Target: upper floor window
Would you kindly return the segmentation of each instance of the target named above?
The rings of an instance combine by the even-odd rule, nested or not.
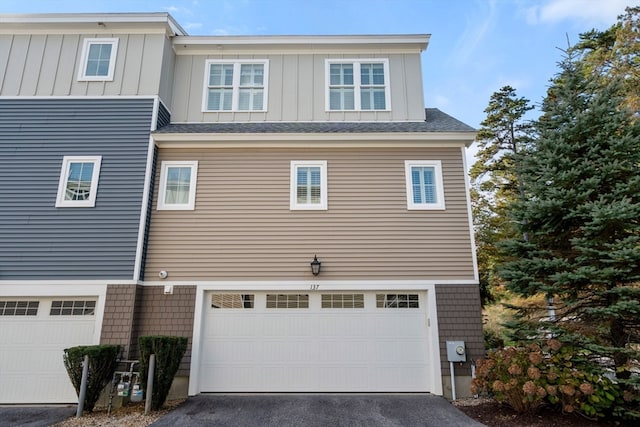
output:
[[[205,91],[203,111],[265,111],[267,99],[268,60],[250,60],[244,61],[222,60],[211,60],[206,62],[205,85]]]
[[[388,59],[360,59],[358,60],[326,60],[326,81],[327,85],[326,102],[326,109],[331,111],[368,110],[388,110],[389,106]]]
[[[291,183],[290,210],[327,210],[327,161],[291,161]]]
[[[191,210],[195,209],[195,200],[197,171],[198,161],[162,161],[158,201],[157,210]]]
[[[95,205],[98,181],[101,162],[101,156],[64,156],[61,171],[56,202],[56,207],[94,207]]]
[[[82,52],[82,61],[78,76],[78,80],[85,81],[112,81],[115,67],[115,61],[118,43],[118,38],[100,38],[98,39],[85,39]]]
[[[407,201],[407,208],[411,210],[429,210],[427,209],[441,210],[445,209],[444,195],[441,162],[439,161],[406,161],[405,166]]]

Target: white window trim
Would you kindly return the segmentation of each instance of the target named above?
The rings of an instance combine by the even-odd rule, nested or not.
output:
[[[64,156],[62,164],[56,201],[56,207],[94,207],[95,205],[102,156]],[[76,162],[93,163],[94,165],[91,181],[90,192],[89,198],[85,200],[65,200],[66,185],[68,180],[70,169],[70,164]]]
[[[161,167],[161,172],[157,206],[157,210],[195,210],[195,202],[197,178],[198,161],[163,161]],[[169,204],[165,202],[167,178],[167,171],[169,167],[187,167],[191,168],[191,172],[189,194],[188,202],[184,204]]]
[[[81,58],[81,63],[78,73],[77,81],[113,81],[118,44],[118,38],[88,38],[84,40]],[[87,64],[90,46],[94,44],[111,44],[112,46],[109,64],[109,68],[107,76],[87,76],[86,73]]]
[[[370,59],[325,59],[325,108],[326,112],[359,111],[370,112],[391,111],[390,96],[389,59],[385,58],[374,58]],[[360,91],[361,85],[360,65],[363,63],[374,63],[383,64],[384,68],[385,104],[385,109],[372,109],[362,110]],[[330,64],[352,64],[354,67],[354,110],[330,109]]]
[[[202,103],[202,112],[214,112],[218,113],[239,112],[245,112],[249,113],[256,112],[266,112],[268,103],[269,62],[269,60],[254,60],[248,59],[246,60],[206,60],[205,65],[203,94]],[[211,64],[234,64],[233,75],[233,83],[232,106],[231,110],[208,110],[209,75]],[[240,68],[242,64],[261,64],[264,66],[263,85],[264,89],[263,96],[263,108],[260,110],[238,110],[240,85]]]
[[[290,210],[328,210],[327,193],[327,161],[292,160],[290,168]],[[320,167],[321,185],[320,203],[316,204],[300,203],[297,202],[297,169],[300,167]]]
[[[406,160],[405,165],[407,210],[445,210],[444,186],[443,183],[441,160]],[[411,171],[413,167],[433,167],[434,169],[436,182],[436,191],[437,203],[413,203],[413,191]]]

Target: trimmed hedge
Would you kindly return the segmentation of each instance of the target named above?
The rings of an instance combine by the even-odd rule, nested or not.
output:
[[[180,365],[183,356],[186,350],[188,339],[185,337],[169,336],[143,336],[139,338],[141,386],[146,391],[150,355],[155,353],[155,367],[151,407],[152,410],[158,410],[162,408],[168,394],[174,377]]]
[[[117,364],[117,359],[122,347],[118,345],[95,345],[91,346],[78,346],[64,349],[63,361],[68,374],[78,396],[79,396],[82,377],[84,356],[89,355],[89,366],[87,387],[84,405],[84,410],[91,412],[99,398],[102,391],[112,380]]]

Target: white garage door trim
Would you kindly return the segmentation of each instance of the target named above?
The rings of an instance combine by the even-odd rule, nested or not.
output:
[[[434,286],[413,283],[403,289],[421,292],[420,309],[409,309],[409,314],[400,315],[413,317],[412,326],[416,325],[416,314],[420,317],[422,346],[418,351],[421,362],[405,356],[405,366],[398,367],[396,361],[404,357],[397,354],[398,336],[387,335],[376,340],[371,332],[364,332],[370,338],[362,339],[363,329],[343,332],[339,329],[333,330],[344,336],[332,344],[327,331],[321,333],[325,338],[315,339],[309,346],[303,346],[305,331],[287,342],[273,336],[262,340],[262,349],[271,347],[271,352],[260,359],[246,359],[237,363],[233,383],[239,385],[231,389],[226,385],[218,387],[212,378],[208,378],[212,373],[218,377],[226,370],[216,369],[206,342],[211,339],[211,332],[215,332],[211,325],[211,291],[215,286],[199,286],[196,300],[201,309],[196,311],[194,329],[192,361],[189,394],[210,391],[335,391],[396,391],[401,392],[426,391],[442,395],[439,348],[438,344]],[[366,321],[381,322],[382,328],[386,326],[393,328],[393,322],[384,321],[385,316],[395,316],[392,309],[375,308],[375,292],[358,291],[365,296],[366,309],[331,309],[333,314],[327,316],[339,319],[333,322],[334,328],[358,328],[357,324],[365,325]],[[285,327],[291,328],[298,322],[301,329],[318,327],[326,328],[327,324],[313,320],[313,316],[321,315],[320,303],[322,294],[339,293],[353,293],[353,289],[340,292],[316,291],[309,292],[309,285],[302,285],[307,291],[301,293],[310,295],[310,309],[297,314],[295,309],[281,309],[292,315],[295,320]],[[278,316],[263,308],[266,300],[265,294],[255,290],[257,308],[250,310],[250,316]],[[231,337],[236,349],[229,349],[232,353],[240,348],[251,348],[251,340]],[[287,381],[278,382],[278,371],[296,369],[297,374],[288,377]],[[378,361],[361,361],[362,348],[377,355]],[[293,364],[291,358],[285,363],[277,362],[286,354],[296,352],[298,360]],[[231,309],[221,318],[229,320],[243,316]],[[399,284],[395,282],[393,287],[388,286],[386,291],[376,293],[398,293]],[[342,354],[349,353],[349,348],[356,355],[350,360]],[[231,360],[235,356],[218,354],[221,359]],[[286,383],[299,376],[300,380],[292,386]],[[265,378],[256,382],[251,378],[258,374]],[[336,350],[327,352],[327,345]],[[383,288],[380,283],[376,283],[375,288]],[[280,349],[283,345],[287,350],[283,353]],[[407,372],[414,372],[410,380]],[[318,351],[318,346],[324,347],[324,351]],[[395,329],[403,329],[396,325]]]

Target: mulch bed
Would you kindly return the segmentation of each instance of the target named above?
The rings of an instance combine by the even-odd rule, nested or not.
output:
[[[564,414],[553,411],[548,408],[542,408],[535,413],[523,414],[519,414],[512,410],[508,405],[504,405],[489,399],[476,399],[475,402],[471,399],[464,399],[453,403],[456,407],[470,417],[490,427],[586,427],[624,427],[639,426],[640,424],[616,421],[595,421],[587,419],[577,414]]]

